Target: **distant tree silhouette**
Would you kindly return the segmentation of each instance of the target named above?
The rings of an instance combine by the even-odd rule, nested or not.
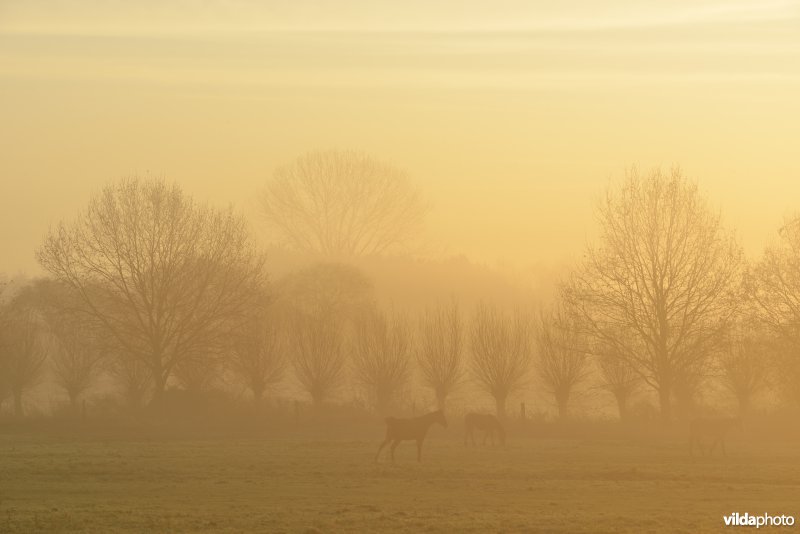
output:
[[[333,314],[319,312],[307,314],[296,311],[292,314],[289,329],[291,344],[291,360],[297,381],[304,391],[308,393],[315,407],[319,407],[333,395],[341,387],[344,377],[347,363],[344,330],[341,319]]]
[[[36,385],[42,377],[48,354],[49,345],[42,320],[32,309],[23,305],[15,305],[11,311],[11,316],[4,331],[0,345],[2,352],[0,372],[12,394],[14,402],[14,413],[18,418],[24,414],[23,400],[24,393]]]
[[[0,275],[0,371],[2,370],[4,364],[4,360],[6,356],[4,343],[8,342],[5,338],[8,325],[8,314],[7,310],[8,306],[8,299],[6,293],[6,289],[8,285],[8,281],[4,276]],[[1,371],[0,373],[0,413],[2,410],[3,403],[10,394],[10,389],[7,377]]]
[[[381,253],[406,244],[418,233],[427,210],[418,191],[413,187],[402,172],[365,154],[354,151],[329,150],[310,152],[301,156],[289,165],[278,168],[261,195],[262,212],[268,224],[280,232],[288,243],[298,249],[318,252],[329,257],[356,256]]]
[[[398,395],[409,382],[411,370],[412,340],[411,331],[405,318],[398,315],[389,316],[377,310],[371,310],[362,314],[356,324],[353,346],[353,368],[356,379],[366,391],[367,395],[372,401],[378,413],[386,415],[397,400]]]
[[[296,310],[307,315],[336,315],[346,327],[351,327],[356,318],[365,310],[374,307],[374,294],[372,282],[364,273],[354,266],[340,263],[316,263],[285,276],[276,285],[276,306],[280,309]]]
[[[778,341],[776,349],[777,383],[781,387],[788,398],[800,403],[800,356],[800,216],[786,218],[779,232],[779,239],[768,245],[760,262],[755,265],[748,276],[748,288],[759,311],[759,316],[764,325]]]
[[[67,316],[48,320],[49,327],[56,341],[51,354],[52,370],[55,381],[67,394],[72,408],[76,409],[80,399],[98,380],[102,373],[104,356],[99,345],[95,341],[94,334],[85,322],[76,321]]]
[[[495,399],[497,416],[502,419],[506,416],[506,401],[509,395],[523,385],[530,368],[532,353],[532,322],[529,316],[518,310],[510,315],[492,306],[482,303],[478,307],[470,325],[471,365],[472,374],[479,385]]]
[[[536,322],[535,335],[537,353],[534,363],[538,376],[546,391],[552,395],[557,407],[559,418],[567,417],[570,400],[576,388],[585,383],[589,374],[589,356],[588,347],[582,333],[571,320],[568,314],[556,306],[553,310],[543,311]]]
[[[613,395],[616,402],[620,419],[625,421],[629,415],[629,405],[632,397],[641,384],[641,379],[639,375],[632,367],[630,362],[616,353],[614,347],[601,343],[594,344],[592,351],[595,356],[600,383],[599,387],[607,391]]]
[[[768,351],[773,347],[767,339],[763,332],[759,332],[755,323],[746,319],[734,325],[727,334],[725,342],[720,351],[719,362],[720,377],[722,384],[737,400],[740,416],[745,416],[750,409],[755,397],[769,386],[770,363]]]
[[[229,210],[218,210],[198,205],[176,185],[167,185],[163,180],[132,178],[111,184],[90,200],[88,209],[70,224],[62,223],[49,231],[37,252],[39,263],[58,280],[70,287],[82,304],[81,311],[102,326],[119,345],[118,354],[140,360],[150,371],[155,396],[159,397],[178,365],[202,351],[220,352],[229,338],[229,333],[246,315],[264,285],[263,258],[255,249],[248,233],[246,221]]]
[[[223,364],[223,354],[212,350],[204,350],[200,349],[188,354],[176,363],[173,374],[178,385],[185,391],[198,395],[206,393],[212,390],[221,383]]]
[[[153,382],[150,369],[143,360],[120,352],[111,352],[105,361],[108,372],[120,390],[122,398],[129,407],[140,407],[148,396],[153,386]]]
[[[67,394],[72,410],[77,410],[80,398],[102,377],[104,358],[107,348],[104,343],[103,333],[97,324],[80,311],[80,301],[69,287],[58,281],[43,278],[34,281],[23,290],[24,297],[43,319],[47,331],[52,340],[50,355],[50,368],[55,384]]]
[[[417,361],[424,383],[433,390],[437,400],[437,408],[444,410],[447,398],[460,383],[464,373],[464,328],[457,304],[454,302],[449,306],[426,310],[419,323],[419,338],[417,346]]]
[[[706,369],[708,360],[737,310],[743,261],[740,248],[731,234],[724,231],[719,216],[711,211],[694,183],[690,181],[677,168],[666,174],[659,169],[643,174],[633,168],[618,189],[610,188],[599,206],[600,246],[588,248],[585,260],[571,282],[565,285],[563,295],[579,313],[590,333],[630,365],[659,395],[662,419],[671,420],[671,398],[677,388],[693,380]]]
[[[228,366],[238,381],[246,385],[253,395],[255,403],[259,404],[268,388],[281,380],[285,369],[286,362],[283,351],[287,344],[283,342],[281,328],[275,313],[264,312],[253,316],[235,336],[231,355],[228,359]]]

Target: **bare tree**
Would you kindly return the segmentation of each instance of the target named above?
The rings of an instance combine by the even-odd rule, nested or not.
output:
[[[261,196],[263,214],[270,225],[282,233],[287,242],[298,249],[314,251],[330,257],[367,255],[381,253],[406,244],[419,232],[427,207],[422,203],[420,194],[409,182],[402,172],[359,152],[330,150],[311,152],[300,157],[291,164],[277,169]]]
[[[265,313],[256,315],[236,334],[231,354],[228,360],[228,365],[234,376],[249,388],[257,405],[260,403],[267,389],[280,381],[284,373],[286,360],[283,355],[284,344],[281,337],[277,318],[274,313]]]
[[[378,413],[386,414],[397,400],[398,395],[408,383],[410,378],[412,345],[411,332],[406,319],[397,315],[389,317],[382,312],[375,310],[363,314],[357,323],[354,337],[353,358],[354,375],[371,399]]]
[[[276,306],[283,309],[294,310],[307,315],[333,315],[339,318],[345,327],[351,327],[358,316],[375,305],[372,282],[364,273],[354,266],[341,263],[317,263],[284,276],[276,286]]]
[[[48,233],[37,253],[40,264],[57,279],[75,291],[81,303],[81,312],[103,326],[119,345],[119,353],[139,360],[150,369],[155,397],[160,396],[178,364],[202,351],[222,351],[230,333],[252,307],[264,283],[263,258],[253,247],[245,221],[230,210],[222,211],[197,205],[175,185],[152,179],[126,179],[107,187],[90,201],[88,208],[74,223],[58,225]]]
[[[464,341],[463,324],[457,305],[454,301],[450,306],[427,310],[420,321],[417,360],[424,383],[434,391],[437,401],[438,409],[443,410],[448,396],[460,383],[463,377],[463,349]]]
[[[13,314],[3,334],[2,350],[4,355],[0,361],[2,365],[0,375],[4,376],[14,400],[14,411],[17,418],[24,414],[23,404],[23,394],[36,385],[41,378],[48,353],[48,344],[45,338],[41,320],[32,310],[24,308],[13,309]]]
[[[129,407],[136,408],[141,406],[152,388],[153,381],[150,369],[142,360],[115,351],[107,360],[108,371],[121,391],[123,400]]]
[[[747,321],[737,323],[729,332],[725,343],[720,351],[718,363],[722,385],[734,396],[738,404],[739,413],[742,417],[749,411],[756,396],[765,390],[769,384],[770,363],[768,352],[772,344],[755,327],[755,323]]]
[[[761,260],[750,272],[748,278],[748,288],[758,308],[761,321],[777,340],[777,346],[775,362],[778,368],[778,385],[782,387],[787,397],[800,403],[800,390],[797,386],[800,381],[800,305],[800,216],[794,216],[786,219],[779,232],[779,239],[767,247]]]
[[[495,399],[497,415],[501,419],[505,417],[506,401],[509,395],[523,385],[530,367],[532,352],[531,342],[532,334],[532,324],[530,317],[518,310],[511,315],[504,313],[495,307],[480,303],[470,326],[470,337],[472,357],[471,362],[471,371],[478,384]]]
[[[631,398],[640,385],[641,379],[628,361],[614,352],[612,347],[609,351],[603,346],[597,345],[593,350],[596,360],[600,381],[600,387],[613,395],[618,407],[618,413],[621,420],[626,420],[629,414],[628,409]]]
[[[223,359],[221,354],[211,350],[196,350],[176,363],[174,370],[174,376],[179,386],[185,391],[199,395],[213,390],[220,382],[222,378]]]
[[[6,293],[6,289],[8,285],[7,279],[2,275],[0,275],[0,371],[2,371],[6,354],[4,343],[7,342],[6,338],[7,322],[8,318],[7,314],[8,300]],[[0,414],[2,411],[2,407],[5,400],[10,395],[10,387],[7,378],[4,373],[0,372]]]
[[[698,192],[697,185],[685,178],[678,168],[666,174],[657,169],[643,175],[633,168],[617,191],[610,188],[598,207],[601,246],[589,248],[584,263],[564,290],[565,299],[576,308],[593,336],[628,362],[644,381],[659,393],[662,419],[671,420],[671,398],[680,381],[691,379],[691,373],[703,368],[737,309],[737,292],[742,266],[742,253],[734,238],[722,228],[720,217],[709,209],[706,201]]]
[[[103,354],[95,341],[93,333],[87,325],[66,317],[51,317],[48,321],[49,328],[56,341],[55,347],[51,354],[52,369],[56,383],[66,392],[73,410],[77,408],[78,402],[82,395],[97,382],[102,373]]]
[[[80,397],[98,380],[102,373],[102,356],[104,351],[101,345],[101,334],[95,322],[90,321],[78,310],[80,303],[71,289],[58,281],[43,278],[35,280],[26,286],[19,295],[41,318],[44,326],[51,339],[50,366],[55,383],[67,393],[72,409],[76,409]]]
[[[585,383],[589,373],[589,354],[585,340],[579,330],[571,321],[567,314],[557,308],[549,312],[541,312],[537,325],[535,338],[538,353],[534,363],[538,376],[546,391],[553,395],[560,419],[567,417],[570,400],[576,388]]]
[[[344,333],[340,318],[328,313],[305,314],[296,311],[292,317],[289,331],[292,342],[292,363],[298,383],[309,394],[315,407],[319,407],[341,387],[346,366],[346,354],[344,344]]]

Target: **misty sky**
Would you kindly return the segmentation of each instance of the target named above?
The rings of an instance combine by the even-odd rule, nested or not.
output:
[[[419,1],[267,2],[223,1],[0,1],[0,272],[36,271],[33,251],[50,223],[76,214],[103,183],[127,175],[148,172],[175,180],[200,199],[233,204],[254,212],[254,196],[275,167],[312,148],[358,148],[403,167],[422,186],[432,204],[428,240],[441,254],[465,253],[476,260],[519,264],[556,262],[579,254],[592,230],[592,205],[611,177],[620,175],[626,166],[681,165],[709,194],[752,254],[758,253],[786,215],[800,208],[800,2],[770,1],[627,2]]]

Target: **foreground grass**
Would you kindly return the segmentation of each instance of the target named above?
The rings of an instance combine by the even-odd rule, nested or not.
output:
[[[649,443],[542,440],[516,440],[504,448],[465,448],[456,440],[431,438],[426,444],[422,465],[414,462],[415,446],[409,442],[398,448],[396,465],[372,462],[380,435],[372,442],[278,440],[154,441],[83,441],[38,437],[0,436],[0,532],[375,532],[379,531],[434,532],[701,532],[722,530],[722,516],[734,511],[800,515],[800,452],[796,444],[776,445],[731,443],[728,458],[689,458],[683,443]]]

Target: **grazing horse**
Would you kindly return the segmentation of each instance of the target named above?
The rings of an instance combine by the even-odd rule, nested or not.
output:
[[[734,418],[700,418],[692,420],[690,424],[690,438],[689,447],[691,456],[694,452],[695,445],[699,448],[701,455],[705,455],[705,450],[703,444],[703,438],[708,438],[710,446],[709,451],[709,456],[713,455],[714,450],[718,443],[721,447],[722,454],[726,456],[725,444],[724,440],[729,431],[734,428],[741,430],[743,429],[741,417]]]
[[[381,444],[376,454],[375,461],[377,461],[382,450],[388,443],[393,442],[390,448],[392,461],[394,461],[394,453],[395,449],[401,441],[410,440],[415,440],[417,444],[417,460],[421,462],[421,453],[422,445],[430,426],[434,423],[440,423],[445,429],[448,425],[442,410],[438,410],[416,418],[401,418],[387,417],[385,420],[387,427],[386,438]]]
[[[474,447],[475,445],[474,432],[477,429],[485,432],[483,444],[486,444],[487,438],[491,438],[492,445],[495,445],[495,436],[496,434],[501,445],[505,445],[505,431],[503,426],[495,416],[490,414],[482,414],[471,412],[464,417],[465,431],[465,435],[464,442],[466,447],[469,439]]]

